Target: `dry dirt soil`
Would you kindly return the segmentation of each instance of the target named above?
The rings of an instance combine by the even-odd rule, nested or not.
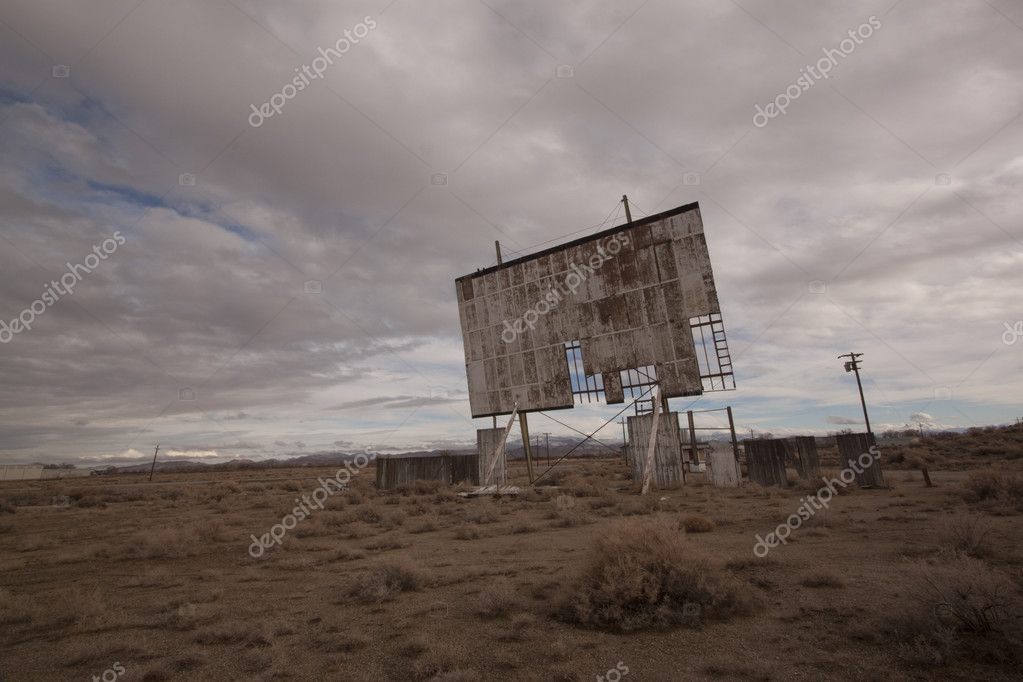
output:
[[[564,463],[553,483],[513,497],[465,499],[454,489],[423,483],[398,492],[377,491],[371,465],[258,559],[250,556],[251,535],[263,535],[335,469],[307,469],[158,475],[152,483],[133,475],[0,484],[0,676],[1,680],[271,680],[760,680],[1019,679],[1019,602],[1023,557],[1019,468],[1000,461],[997,470],[930,471],[935,486],[926,488],[918,472],[887,470],[889,490],[852,490],[835,498],[762,559],[753,556],[754,543],[788,518],[818,486],[800,483],[786,489],[716,489],[694,474],[685,488],[639,497],[621,461],[593,459]],[[581,584],[607,602],[599,619],[580,615]],[[666,594],[681,594],[698,606],[681,614],[680,603],[664,601]],[[630,550],[603,541],[630,535],[641,538]],[[725,590],[743,605],[728,612],[716,590]],[[943,590],[964,590],[963,604],[942,602]],[[524,484],[524,471],[515,463],[512,480]],[[641,572],[647,583],[623,585]]]

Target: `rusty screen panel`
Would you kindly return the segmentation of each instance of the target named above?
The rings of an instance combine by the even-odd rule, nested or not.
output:
[[[456,279],[456,286],[473,418],[510,413],[516,404],[521,412],[569,408],[579,401],[604,400],[612,404],[622,402],[632,387],[647,384],[646,377],[655,377],[665,397],[693,396],[708,391],[735,388],[699,206],[694,203]]]

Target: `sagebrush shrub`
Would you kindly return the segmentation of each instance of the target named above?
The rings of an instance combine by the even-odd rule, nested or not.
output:
[[[755,601],[746,588],[729,575],[723,574],[695,552],[675,529],[663,522],[643,519],[620,522],[598,539],[580,578],[562,598],[556,613],[564,620],[593,628],[621,632],[678,626],[696,626],[707,620],[721,621],[753,611]]]

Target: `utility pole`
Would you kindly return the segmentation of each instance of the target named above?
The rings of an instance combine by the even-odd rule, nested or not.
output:
[[[501,248],[499,240],[495,240],[495,246],[497,261],[497,265],[502,265],[503,263]]]
[[[628,225],[631,225],[632,219],[631,212],[627,196],[623,194],[622,198],[622,202],[624,206],[627,222]]]
[[[158,450],[159,452],[160,445],[158,444],[155,449],[149,477],[149,481],[151,482],[153,477],[157,456]]]
[[[858,359],[864,354],[851,352],[847,354],[838,356],[838,359],[848,358],[844,366],[846,372],[854,372],[856,377],[860,397],[864,416],[867,433],[869,438],[873,436],[870,424],[859,370],[861,361]]]

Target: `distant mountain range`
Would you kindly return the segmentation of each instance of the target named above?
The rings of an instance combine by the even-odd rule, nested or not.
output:
[[[359,453],[333,451],[311,453],[299,456],[275,458],[262,460],[238,459],[214,463],[185,459],[157,460],[155,470],[159,472],[191,472],[272,469],[277,468],[342,466],[347,462],[351,462]],[[598,455],[615,456],[620,453],[620,443],[608,443],[609,448],[590,441],[571,452],[571,456],[591,456]],[[550,437],[549,452],[552,459],[564,456],[583,438],[575,439],[568,437]],[[475,448],[459,448],[461,449],[423,450],[398,453],[383,453],[375,456],[438,456],[442,454],[475,454]],[[137,473],[149,472],[152,464],[147,462],[131,465],[99,467],[91,467],[104,474]],[[534,458],[546,461],[548,451],[546,439],[541,438],[538,451],[534,442]],[[506,453],[510,459],[524,459],[521,443],[510,445]]]
[[[185,472],[249,470],[301,467],[340,467],[354,459],[359,453],[336,451],[323,451],[300,455],[257,460],[243,458],[214,463],[187,459],[157,460],[155,470],[162,472]],[[592,439],[579,446],[583,436],[556,436],[533,438],[533,458],[541,462],[552,461],[563,456],[582,457],[602,456],[611,457],[621,456],[621,435],[601,432],[599,442]],[[142,462],[137,464],[87,467],[104,474],[150,472],[151,462]],[[443,454],[475,454],[475,447],[464,448],[423,450],[400,453],[385,453],[376,456],[435,456]],[[522,444],[519,440],[510,443],[507,454],[510,459],[524,459]],[[728,441],[731,437],[726,433],[704,433],[699,436],[699,441]],[[967,429],[955,428],[943,430],[950,433],[962,432]]]

